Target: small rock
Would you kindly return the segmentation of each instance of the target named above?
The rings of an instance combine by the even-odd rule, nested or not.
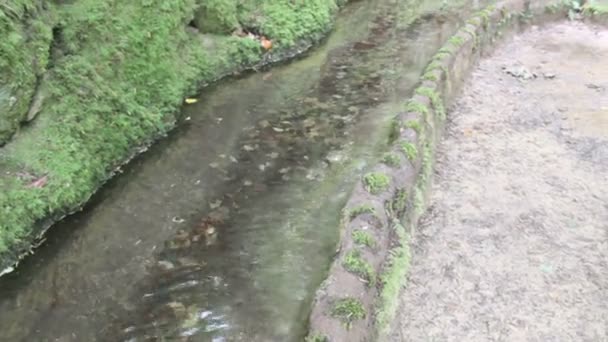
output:
[[[546,72],[542,74],[545,79],[553,79],[557,76],[554,73]]]

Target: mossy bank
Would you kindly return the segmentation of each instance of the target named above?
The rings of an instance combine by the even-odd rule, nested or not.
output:
[[[11,0],[0,5],[0,31],[4,38],[0,45],[0,146],[0,208],[0,271],[9,267],[31,248],[38,236],[56,220],[77,209],[124,163],[174,126],[184,98],[201,87],[222,77],[291,57],[306,50],[327,34],[339,9],[347,0],[319,0],[301,1],[279,0],[138,0],[134,1],[92,0],[61,1]]]
[[[342,232],[337,253],[326,280],[318,291],[310,318],[310,341],[390,341],[388,334],[397,308],[400,289],[405,285],[410,259],[409,241],[416,229],[417,222],[426,209],[426,200],[433,173],[435,146],[441,135],[447,118],[446,109],[458,95],[462,85],[481,56],[490,52],[497,41],[525,26],[565,17],[569,9],[563,2],[547,1],[521,1],[513,0],[490,6],[469,18],[435,55],[420,78],[418,88],[411,94],[404,94],[403,109],[395,116],[386,150],[378,159],[378,164],[370,168],[356,186],[346,204],[340,228]],[[344,302],[349,304],[346,311]]]

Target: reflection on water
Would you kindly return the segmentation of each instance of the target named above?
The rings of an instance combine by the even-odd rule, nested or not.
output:
[[[356,3],[347,8],[329,42],[303,60],[207,89],[196,104],[184,110],[184,121],[176,133],[154,147],[105,188],[87,210],[64,221],[51,231],[48,242],[14,274],[0,281],[0,327],[2,341],[290,341],[302,338],[313,293],[323,278],[335,247],[340,210],[355,180],[386,144],[388,121],[400,110],[404,98],[410,93],[426,61],[457,26],[460,12],[423,16],[412,25],[404,25],[416,8],[402,1],[376,0]],[[424,2],[426,9],[440,8],[442,1]]]

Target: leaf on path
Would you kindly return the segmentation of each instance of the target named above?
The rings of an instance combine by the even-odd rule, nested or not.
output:
[[[260,41],[262,46],[265,50],[269,50],[271,49],[273,45],[272,41],[267,39],[267,38],[262,36]]]
[[[198,102],[198,99],[194,98],[186,98],[185,101],[186,104],[194,104]]]

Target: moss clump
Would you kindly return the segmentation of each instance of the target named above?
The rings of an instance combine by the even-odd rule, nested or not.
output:
[[[351,220],[363,214],[369,214],[376,215],[375,209],[370,205],[361,205],[359,206],[354,208],[350,210],[349,215],[349,216]]]
[[[379,335],[386,333],[390,323],[395,314],[398,304],[398,296],[410,266],[410,260],[411,256],[409,246],[409,238],[405,231],[405,228],[397,223],[395,230],[399,240],[399,246],[391,250],[388,261],[380,278],[381,288],[379,302],[375,317]]]
[[[459,47],[463,45],[465,41],[465,39],[464,38],[457,35],[455,35],[448,39],[450,44],[455,45],[453,46]]]
[[[348,297],[348,298],[339,299],[333,304],[332,313],[331,311],[332,316],[339,319],[349,328],[353,321],[364,319],[366,316],[366,312],[364,307],[362,303],[357,299]]]
[[[406,127],[414,130],[415,131],[419,134],[422,132],[422,128],[421,124],[419,120],[410,120],[405,123],[405,125]]]
[[[413,99],[408,101],[405,108],[407,112],[419,113],[425,115],[425,117],[428,113],[428,109],[427,106]]]
[[[420,186],[417,186],[414,191],[414,210],[416,215],[419,216],[424,212],[424,197],[423,192]]]
[[[422,77],[423,80],[434,81],[438,81],[439,79],[434,71],[435,70],[431,70],[425,72]]]
[[[388,188],[390,184],[390,180],[388,176],[384,174],[376,172],[366,174],[363,178],[363,181],[365,188],[369,193],[374,194],[378,194],[384,191]]]
[[[314,333],[309,335],[308,335],[305,340],[305,342],[329,342],[329,341],[328,337],[325,336],[320,334]]]
[[[438,117],[443,121],[446,117],[446,111],[441,97],[438,92],[433,89],[426,87],[419,87],[416,91],[417,94],[427,97],[430,100],[436,115]]]
[[[408,142],[404,142],[400,145],[402,150],[410,161],[415,161],[418,155],[418,152],[416,146],[412,143]]]
[[[344,0],[312,0],[302,1],[280,0],[249,0],[240,2],[240,22],[246,28],[252,29],[276,41],[277,45],[293,45],[303,37],[315,35],[319,38],[330,29],[333,18],[339,6],[345,4]]]
[[[392,167],[395,167],[399,165],[401,161],[399,156],[393,153],[388,153],[383,157],[382,162],[385,164]]]
[[[195,13],[194,22],[195,26],[204,33],[226,34],[235,30],[240,27],[237,16],[237,0],[199,0],[199,7]]]
[[[372,248],[375,247],[376,242],[375,241],[374,237],[368,232],[363,231],[359,230],[356,230],[352,232],[352,237],[354,242],[359,245],[368,247]]]
[[[441,66],[442,65],[441,62],[443,60],[452,54],[445,52],[438,52],[434,55],[432,60],[436,62]]]
[[[352,250],[345,255],[342,264],[345,269],[350,272],[356,275],[362,279],[368,282],[369,287],[375,285],[375,273],[371,265],[362,258],[360,252],[356,250]]]

